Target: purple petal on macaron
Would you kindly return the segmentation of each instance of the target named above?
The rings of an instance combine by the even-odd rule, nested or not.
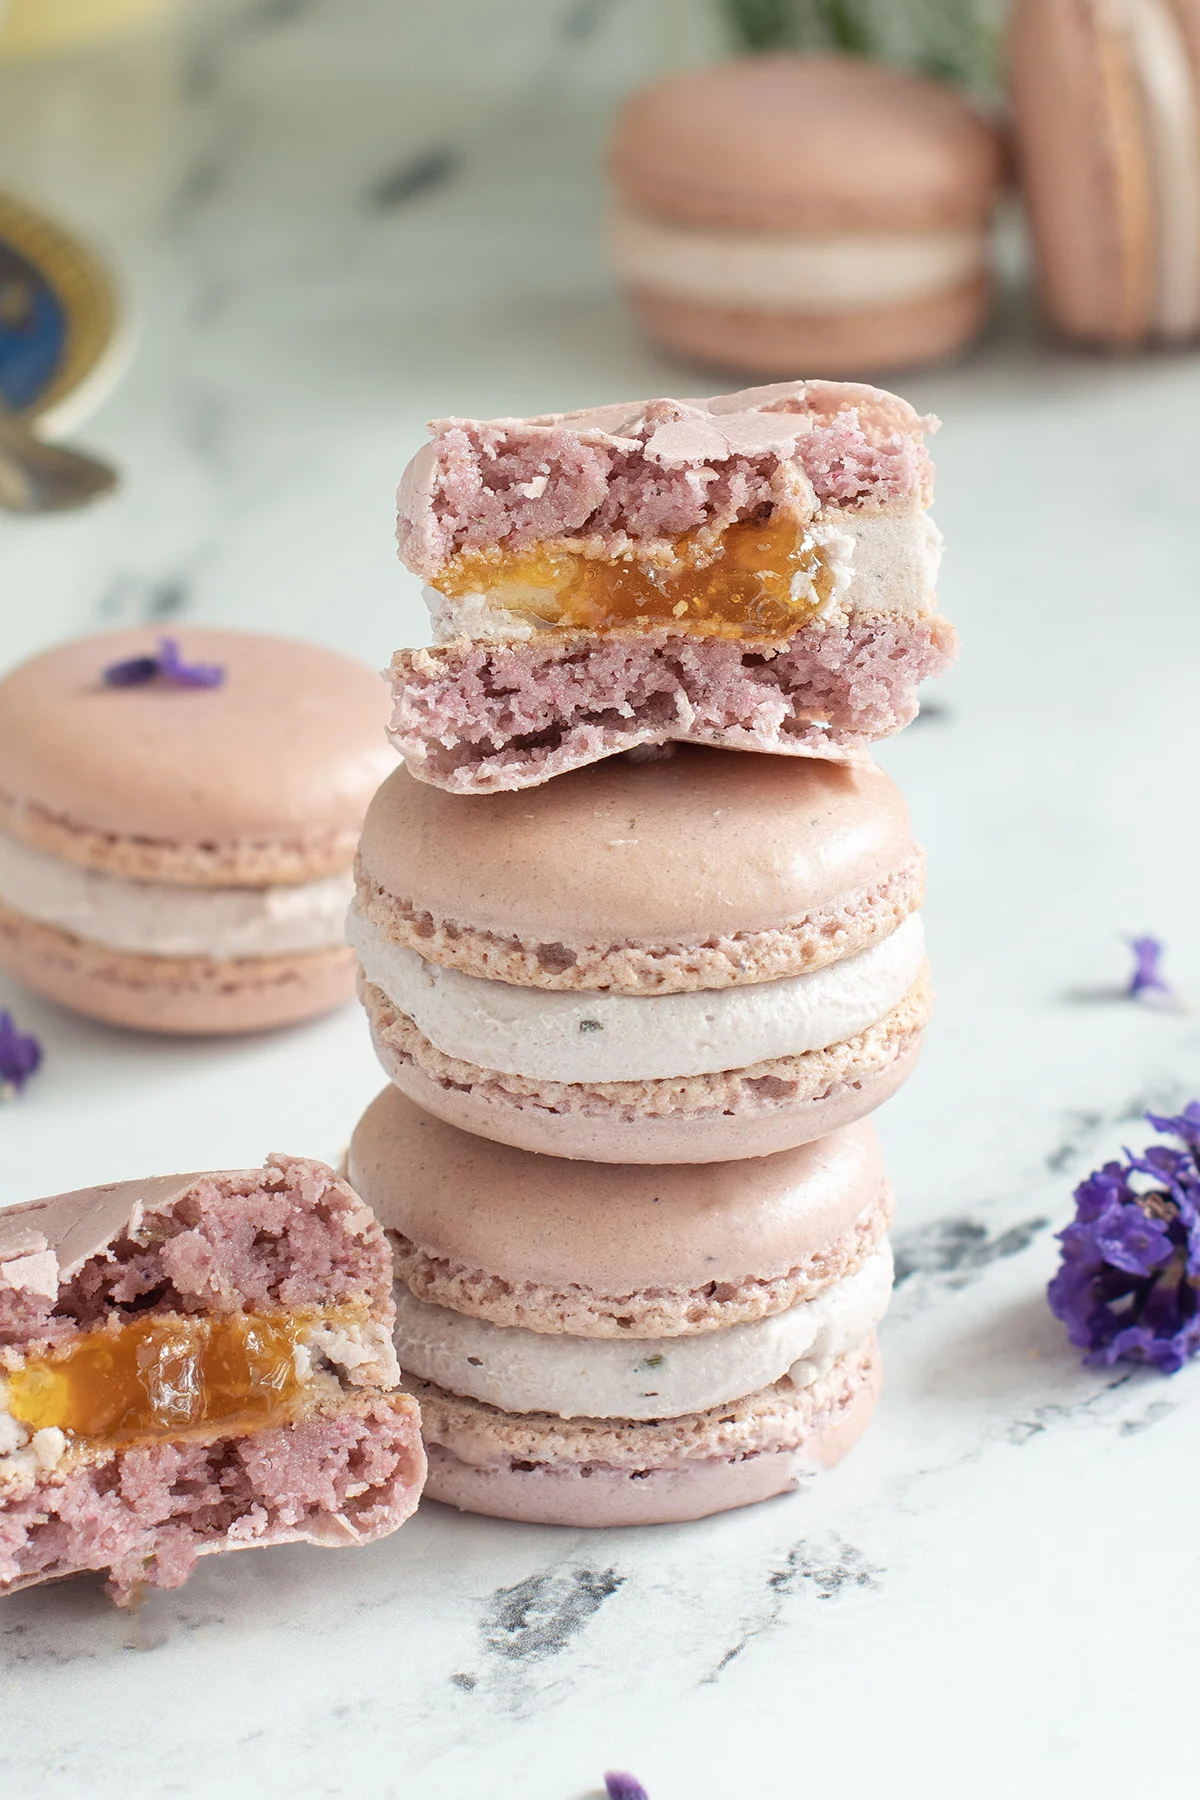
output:
[[[1059,1235],[1062,1262],[1047,1291],[1050,1308],[1067,1325],[1070,1342],[1085,1350],[1087,1365],[1111,1366],[1119,1361],[1144,1362],[1164,1373],[1174,1373],[1200,1351],[1200,1102],[1193,1102],[1177,1117],[1146,1116],[1151,1126],[1185,1146],[1151,1144],[1138,1157],[1126,1151],[1124,1162],[1112,1161],[1090,1175],[1075,1189],[1076,1217]]]
[[[619,1771],[607,1771],[604,1776],[605,1788],[609,1800],[648,1800],[647,1792],[640,1782],[630,1773]]]
[[[9,1010],[0,1010],[0,1098],[7,1099],[19,1093],[41,1064],[43,1055],[41,1046],[36,1036],[19,1032]]]
[[[1135,963],[1126,991],[1129,998],[1152,998],[1162,1002],[1176,1002],[1177,996],[1162,974],[1160,964],[1165,947],[1158,938],[1148,935],[1130,939],[1130,947],[1134,955]]]
[[[113,663],[103,670],[103,685],[115,688],[122,688],[148,684],[159,674],[159,660],[156,656],[144,655]]]
[[[177,639],[163,636],[159,641],[157,662],[161,673],[165,679],[177,685],[204,688],[216,687],[224,683],[225,669],[218,665],[198,663],[190,664],[184,662]]]

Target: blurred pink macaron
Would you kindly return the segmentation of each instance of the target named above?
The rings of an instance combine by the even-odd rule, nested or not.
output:
[[[396,762],[385,736],[387,708],[383,685],[370,669],[326,648],[293,640],[191,626],[180,628],[178,642],[144,628],[80,638],[33,658],[0,681],[0,962],[29,986],[74,1010],[118,1025],[168,1033],[241,1033],[291,1023],[330,1010],[353,994],[353,960],[342,939],[358,831],[373,791]]]
[[[781,1494],[841,1459],[872,1414],[881,1371],[874,1334],[891,1296],[892,1262],[886,1236],[893,1203],[874,1129],[863,1121],[805,1147],[749,1162],[650,1170],[562,1161],[488,1143],[432,1118],[391,1088],[375,1099],[357,1126],[349,1153],[349,1178],[388,1232],[396,1267],[396,1348],[406,1387],[420,1402],[429,1468],[426,1495],[469,1511],[536,1522],[588,1527],[658,1523],[700,1517]]]
[[[1032,222],[1043,303],[1051,322],[1067,336],[1115,348],[1187,342],[1200,335],[1200,9],[1195,0],[1134,0],[1116,7],[1093,0],[1019,0],[1011,29],[1011,83],[1023,184]]]
[[[988,229],[1000,175],[997,137],[965,99],[931,80],[849,57],[780,55],[735,60],[675,74],[636,93],[619,116],[609,161],[617,198],[611,240],[616,267],[643,325],[666,346],[707,364],[774,377],[812,369],[824,375],[851,375],[933,362],[959,353],[983,324],[989,296]]]

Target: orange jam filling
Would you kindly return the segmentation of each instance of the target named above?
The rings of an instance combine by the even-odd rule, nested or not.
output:
[[[314,1314],[236,1314],[217,1318],[149,1317],[126,1324],[115,1332],[96,1331],[82,1335],[58,1355],[52,1352],[4,1376],[4,1408],[31,1432],[56,1427],[72,1439],[109,1445],[128,1445],[214,1430],[241,1432],[282,1424],[293,1418],[310,1383],[301,1372],[307,1359],[296,1356],[306,1329],[333,1316]]]
[[[433,583],[451,598],[477,593],[534,623],[594,631],[643,626],[725,638],[788,637],[818,613],[833,591],[834,575],[809,533],[795,519],[783,518],[731,525],[714,546],[702,548],[693,536],[677,539],[671,564],[662,568],[634,558],[606,562],[543,545],[520,551],[470,551],[457,553]]]

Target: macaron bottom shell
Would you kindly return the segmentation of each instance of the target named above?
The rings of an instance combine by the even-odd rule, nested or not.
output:
[[[421,1398],[428,1469],[425,1496],[465,1511],[523,1522],[589,1528],[679,1523],[757,1503],[791,1491],[835,1465],[853,1448],[873,1416],[881,1382],[881,1363],[875,1339],[842,1357],[817,1388],[797,1391],[783,1421],[777,1405],[763,1422],[760,1443],[751,1440],[722,1455],[719,1445],[725,1407],[711,1413],[711,1451],[665,1460],[661,1424],[629,1424],[623,1434],[630,1454],[619,1464],[570,1458],[560,1450],[564,1421],[546,1420],[546,1458],[503,1455],[502,1435],[490,1428],[506,1417],[478,1403],[447,1396],[422,1384],[411,1384]],[[439,1415],[447,1401],[461,1426],[446,1432]],[[440,1439],[457,1438],[470,1460]]]
[[[391,1082],[426,1112],[469,1133],[534,1153],[588,1161],[631,1164],[723,1162],[768,1155],[813,1141],[867,1115],[891,1097],[914,1068],[932,1001],[925,977],[896,1009],[853,1040],[787,1060],[792,1081],[784,1084],[764,1072],[766,1092],[716,1076],[699,1078],[713,1096],[708,1107],[660,1106],[652,1093],[678,1084],[649,1082],[608,1085],[631,1090],[627,1097],[583,1087],[539,1094],[538,1087],[441,1056],[377,989],[364,982],[359,991],[368,1012],[377,1056]]]
[[[940,292],[882,306],[856,308],[824,314],[725,307],[642,290],[629,293],[630,303],[648,333],[667,347],[709,366],[764,376],[789,375],[799,368],[818,368],[830,377],[854,377],[878,371],[937,363],[962,353],[984,325],[992,291],[989,278],[977,276]]]
[[[0,964],[35,991],[82,1015],[125,1028],[179,1035],[217,1035],[255,1032],[297,1023],[330,1012],[354,997],[355,959],[345,946],[282,955],[221,960],[199,957],[161,957],[111,949],[0,907]]]

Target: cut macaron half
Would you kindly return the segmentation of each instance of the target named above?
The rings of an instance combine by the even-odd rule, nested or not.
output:
[[[800,1149],[747,1162],[653,1170],[564,1162],[482,1142],[433,1118],[388,1088],[360,1120],[349,1151],[348,1176],[387,1229],[397,1270],[396,1345],[406,1387],[420,1400],[429,1466],[427,1495],[472,1512],[576,1527],[655,1523],[699,1517],[783,1493],[837,1461],[867,1425],[878,1389],[879,1357],[875,1333],[891,1295],[892,1265],[886,1235],[893,1204],[873,1128],[864,1121]]]
[[[397,1386],[390,1254],[380,1227],[352,1190],[320,1163],[275,1156],[259,1170],[161,1177],[77,1191],[0,1212],[0,1594],[75,1573],[106,1570],[113,1598],[129,1604],[143,1586],[178,1587],[201,1555],[289,1541],[338,1546],[369,1542],[396,1529],[416,1507],[425,1472],[417,1405]]]
[[[869,1112],[892,1094],[913,1067],[931,1004],[920,917],[925,863],[897,788],[879,769],[682,747],[665,760],[609,760],[524,794],[454,798],[397,770],[378,791],[364,824],[347,933],[360,962],[360,991],[384,1071],[418,1105],[464,1130],[542,1154],[620,1163],[708,1162],[764,1155],[814,1139]]]
[[[81,1013],[124,1026],[176,1034],[253,1031],[311,1017],[345,1001],[353,993],[353,964],[341,933],[358,833],[371,793],[396,762],[384,736],[386,697],[373,671],[318,645],[222,630],[186,628],[177,644],[143,629],[82,638],[40,655],[0,680],[0,961],[32,988]]]
[[[941,541],[927,514],[933,476],[923,437],[934,424],[899,398],[862,384],[796,381],[700,401],[658,400],[527,419],[437,421],[399,486],[399,539],[401,558],[427,583],[435,647],[398,652],[392,663],[393,741],[417,777],[456,792],[482,793],[530,786],[617,752],[675,741],[845,760],[915,717],[917,684],[952,661],[955,634],[937,612],[934,585]]]

